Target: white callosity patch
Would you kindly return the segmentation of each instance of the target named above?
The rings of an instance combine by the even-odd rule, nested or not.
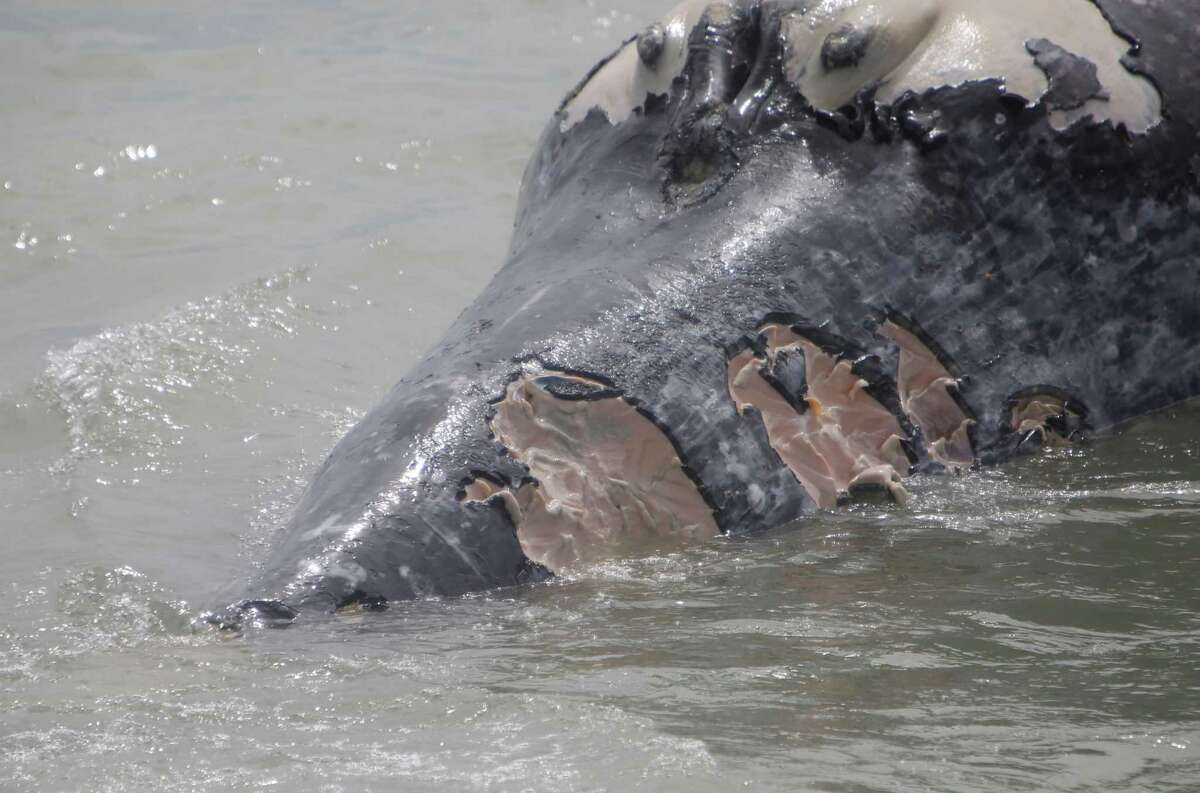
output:
[[[602,110],[611,124],[619,124],[642,106],[648,95],[660,96],[668,94],[673,81],[681,74],[687,58],[689,34],[713,0],[685,0],[660,20],[665,36],[664,45],[658,59],[650,67],[639,59],[636,40],[623,45],[613,58],[594,74],[564,108],[563,132],[582,121],[593,107]]]
[[[966,414],[952,395],[951,390],[958,388],[958,382],[932,350],[916,334],[894,322],[889,320],[880,327],[880,333],[895,342],[899,349],[897,384],[902,408],[911,421],[921,429],[931,458],[953,469],[970,468],[976,461],[969,432],[975,421]]]
[[[783,31],[788,49],[787,75],[814,106],[831,112],[851,101],[860,90],[878,84],[877,101],[888,104],[909,90],[919,93],[929,89],[989,79],[1003,80],[1006,91],[1036,103],[1050,88],[1047,77],[1027,49],[1028,42],[1045,38],[1065,50],[1094,64],[1106,97],[1093,97],[1077,109],[1051,111],[1051,122],[1061,129],[1087,116],[1124,124],[1132,133],[1143,133],[1162,119],[1162,99],[1150,81],[1129,71],[1119,61],[1130,49],[1090,0],[922,0],[823,0],[805,13],[796,12],[786,17]],[[840,64],[830,69],[822,60],[822,51],[830,35],[843,35],[851,29],[867,39],[856,64]]]
[[[910,467],[902,442],[904,432],[896,417],[867,392],[868,383],[853,372],[851,362],[823,351],[816,344],[783,325],[769,324],[760,330],[767,341],[767,357],[763,359],[748,349],[730,360],[728,389],[740,413],[752,405],[761,415],[771,445],[821,509],[835,506],[841,494],[861,486],[876,485],[886,489],[898,502],[908,497],[899,479]],[[800,413],[763,376],[781,351],[798,351],[804,354],[807,409]]]
[[[985,80],[1002,80],[1006,91],[1037,103],[1050,89],[1048,78],[1027,48],[1029,42],[1044,39],[1095,65],[1103,92],[1074,109],[1051,109],[1050,120],[1060,130],[1087,116],[1124,125],[1133,133],[1142,134],[1162,119],[1162,100],[1151,81],[1126,69],[1120,60],[1132,47],[1112,27],[1090,0],[826,0],[784,16],[781,29],[786,45],[785,74],[815,107],[832,112],[850,102],[863,89],[877,85],[876,101],[891,104],[904,93]],[[666,95],[687,60],[689,35],[710,2],[686,0],[664,17],[665,45],[654,65],[646,66],[638,57],[636,40],[625,45],[564,106],[563,131],[583,120],[592,108],[600,108],[614,125],[626,120],[651,95]],[[863,41],[862,49],[846,58],[830,58],[826,43],[831,35]]]
[[[884,4],[827,0],[806,13],[798,10],[785,16],[781,23],[781,34],[786,44],[785,76],[794,83],[815,107],[832,111],[850,102],[866,85],[885,79],[894,73],[929,35],[938,19],[938,3],[932,0]],[[835,68],[828,68],[823,60],[828,60],[827,40],[834,36],[858,37],[861,49],[853,55],[853,62],[839,62]]]
[[[558,571],[575,563],[593,561],[610,555],[622,546],[680,544],[704,541],[720,534],[711,509],[685,471],[672,444],[659,428],[618,395],[571,399],[556,396],[538,384],[538,375],[529,375],[511,383],[490,424],[497,439],[537,480],[512,490],[480,476],[466,485],[464,500],[482,501],[497,495],[502,498],[516,529],[523,551],[532,560]],[[554,378],[603,389],[602,384],[584,378],[554,373]]]

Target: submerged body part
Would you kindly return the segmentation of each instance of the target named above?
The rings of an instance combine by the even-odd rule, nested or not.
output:
[[[504,266],[446,336],[330,454],[245,599],[214,618],[232,626],[251,614],[286,622],[297,614],[535,582],[628,545],[702,542],[723,533],[765,530],[873,492],[903,501],[903,478],[914,470],[964,472],[1200,395],[1200,67],[1199,0],[885,0],[685,2],[601,61],[549,122],[525,173],[510,252]]]

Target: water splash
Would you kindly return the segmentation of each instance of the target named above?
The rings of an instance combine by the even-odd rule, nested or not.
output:
[[[184,305],[154,322],[141,322],[104,331],[81,340],[69,348],[48,352],[46,369],[37,386],[42,395],[65,413],[72,457],[77,459],[95,455],[121,453],[154,457],[158,450],[181,443],[187,427],[175,418],[175,407],[181,394],[201,387],[227,398],[258,351],[263,336],[292,336],[309,308],[292,297],[293,286],[310,278],[306,270],[291,269],[227,293]]]

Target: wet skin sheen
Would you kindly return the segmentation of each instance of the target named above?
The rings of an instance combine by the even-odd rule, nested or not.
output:
[[[875,489],[899,497],[910,470],[970,469],[1200,394],[1200,282],[1196,252],[1200,250],[1200,62],[1193,57],[1198,0],[1109,0],[1011,4],[882,2],[687,4],[619,50],[574,91],[548,125],[526,171],[510,253],[502,270],[435,348],[331,454],[298,506],[291,525],[248,596],[217,619],[234,624],[247,612],[289,620],[298,612],[541,581],[601,535],[618,543],[663,530],[662,514],[678,516],[678,542],[766,529]],[[562,430],[590,416],[645,447],[644,459],[607,436],[577,437]],[[572,516],[556,529],[553,510]]]

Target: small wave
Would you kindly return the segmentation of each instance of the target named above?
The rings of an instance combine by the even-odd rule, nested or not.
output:
[[[50,568],[39,573],[39,583],[18,601],[22,612],[36,612],[37,616],[22,628],[15,625],[0,631],[0,681],[36,680],[47,677],[56,678],[63,672],[62,663],[115,649],[138,647],[149,643],[205,640],[193,627],[194,613],[187,603],[174,597],[165,587],[131,567],[110,568],[92,567],[74,571],[55,585],[50,581],[58,575]]]
[[[217,296],[184,305],[155,322],[142,322],[111,329],[81,340],[69,348],[48,352],[46,369],[37,386],[46,400],[62,409],[66,417],[72,455],[75,459],[106,453],[148,453],[180,443],[185,426],[175,418],[173,408],[179,395],[203,384],[221,394],[231,392],[239,371],[245,368],[257,351],[259,338],[265,335],[292,335],[307,307],[296,302],[289,293],[294,285],[308,279],[307,271],[293,269]]]
[[[59,586],[57,601],[57,613],[68,622],[62,627],[91,647],[135,644],[154,637],[191,635],[193,614],[185,602],[175,599],[159,584],[138,571],[128,567],[112,569],[91,568],[70,577]]]

